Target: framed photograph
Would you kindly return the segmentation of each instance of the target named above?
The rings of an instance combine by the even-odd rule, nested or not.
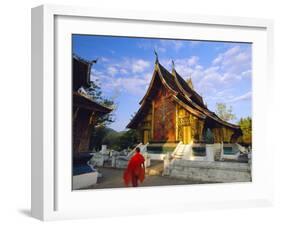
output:
[[[270,20],[246,18],[203,16],[146,12],[129,12],[72,7],[45,5],[32,9],[32,216],[45,220],[169,212],[182,212],[186,210],[270,205],[273,201],[272,165],[273,150],[269,149],[269,128],[266,124],[272,113],[268,111],[271,104],[273,76],[272,71],[273,51],[272,40],[273,24]]]

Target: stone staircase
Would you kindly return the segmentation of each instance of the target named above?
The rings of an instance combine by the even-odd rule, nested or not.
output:
[[[180,145],[180,147],[178,148],[179,149],[174,152],[176,153],[173,153],[173,157],[176,159],[180,159],[184,156],[184,152],[185,148],[184,145]]]
[[[215,153],[214,160],[216,161],[220,161],[221,159],[221,151],[216,151]]]
[[[175,159],[181,159],[185,157],[187,157],[187,155],[190,155],[191,147],[191,145],[180,143],[179,143],[175,150],[172,154],[172,157]]]

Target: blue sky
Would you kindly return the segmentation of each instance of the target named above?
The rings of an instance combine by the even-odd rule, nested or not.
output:
[[[248,43],[213,42],[205,41],[134,38],[105,36],[83,35],[73,35],[73,52],[84,59],[91,60],[99,58],[98,63],[93,66],[91,74],[91,79],[97,81],[101,88],[104,96],[112,99],[118,104],[115,111],[116,121],[109,126],[118,131],[124,130],[130,119],[132,114],[138,110],[140,101],[145,93],[152,77],[155,59],[154,49],[158,52],[159,58],[159,62],[170,71],[172,67],[171,61],[174,60],[177,72],[185,79],[191,77],[196,91],[201,95],[210,110],[215,111],[216,103],[224,103],[228,106],[232,106],[234,114],[238,117],[232,122],[236,123],[241,117],[251,116],[252,74],[252,45]]]

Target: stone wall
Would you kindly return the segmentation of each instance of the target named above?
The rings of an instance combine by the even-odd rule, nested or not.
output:
[[[180,159],[173,159],[169,165],[169,176],[171,177],[183,179],[198,180],[204,182],[246,182],[251,181],[251,169],[248,163],[224,162],[195,161],[186,160]]]

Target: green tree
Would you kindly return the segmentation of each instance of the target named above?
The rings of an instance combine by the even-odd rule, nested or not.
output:
[[[237,118],[236,117],[233,113],[232,108],[232,106],[226,107],[228,106],[224,103],[216,103],[216,111],[215,111],[216,113],[222,120],[227,121],[233,120]]]
[[[91,141],[91,147],[90,145],[91,150],[95,150],[98,151],[101,149],[101,145],[104,145],[102,144],[109,146],[107,147],[116,151],[120,151],[124,149],[133,147],[137,142],[137,135],[136,130],[130,129],[126,131],[124,131],[118,132],[110,128],[101,126],[95,129],[92,134]]]
[[[95,101],[100,104],[110,108],[115,109],[116,109],[116,105],[113,100],[111,100],[107,98],[102,97],[102,92],[100,87],[98,84],[98,80],[96,80],[90,82],[90,87],[85,89],[86,90],[88,95]],[[102,116],[99,116],[96,120],[96,127],[103,126],[105,127],[106,126],[114,122],[115,120],[115,111],[113,110],[113,111],[109,113]]]
[[[107,133],[102,140],[103,144],[107,145],[110,148],[116,150],[118,145],[117,145],[119,141],[120,133],[120,132],[115,131],[108,128]]]
[[[90,81],[90,85],[86,90],[89,96],[93,99],[99,102],[101,102],[103,100],[102,96],[102,92],[100,86],[97,84],[99,83],[97,79],[93,81]]]
[[[137,142],[137,134],[136,130],[132,129],[130,129],[127,131],[120,134],[122,135],[120,135],[117,143],[117,147],[119,150],[123,150],[124,149],[133,147]]]
[[[242,140],[242,141],[244,144],[248,144],[248,145],[252,143],[252,121],[251,117],[247,117],[245,118],[241,118],[238,123],[243,133]]]
[[[91,135],[90,142],[90,149],[92,150],[99,151],[101,148],[102,143],[103,145],[103,139],[107,132],[105,127],[101,126],[102,127],[93,128]]]

